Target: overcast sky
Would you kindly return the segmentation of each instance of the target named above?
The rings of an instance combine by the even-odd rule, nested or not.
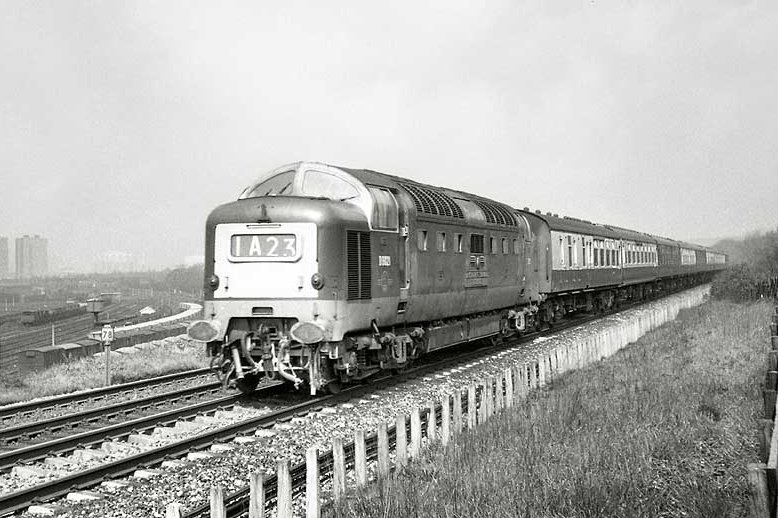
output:
[[[549,1],[330,2],[58,1],[2,0],[0,38],[0,235],[40,234],[48,238],[52,266],[89,269],[97,252],[117,250],[143,254],[150,266],[180,264],[187,255],[202,254],[205,216],[216,205],[234,199],[257,175],[282,164],[305,159],[372,169],[479,194],[519,207],[526,206],[683,239],[731,237],[778,226],[778,2],[715,1],[653,2]]]

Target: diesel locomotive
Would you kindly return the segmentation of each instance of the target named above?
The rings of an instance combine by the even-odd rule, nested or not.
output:
[[[401,370],[426,353],[477,339],[496,340],[553,325],[569,311],[603,311],[630,300],[644,298],[706,281],[726,264],[726,255],[707,248],[607,225],[515,208],[480,196],[368,170],[343,168],[314,162],[300,162],[275,169],[247,187],[236,200],[213,209],[206,222],[204,319],[189,325],[188,336],[206,343],[214,368],[226,383],[234,380],[240,391],[253,391],[262,376],[284,380],[297,387],[308,386],[311,395],[323,390],[336,391],[344,383],[364,381],[380,372]]]

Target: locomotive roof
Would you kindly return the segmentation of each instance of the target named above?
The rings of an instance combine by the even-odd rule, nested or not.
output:
[[[366,169],[353,169],[334,166],[350,174],[365,184],[375,185],[390,188],[396,193],[404,192],[415,206],[419,214],[448,217],[461,220],[474,220],[480,223],[516,227],[518,223],[513,209],[508,205],[488,198],[457,190],[421,183],[414,180]]]

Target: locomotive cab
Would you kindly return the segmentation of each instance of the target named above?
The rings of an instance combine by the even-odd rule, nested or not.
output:
[[[247,187],[236,201],[215,208],[206,221],[206,249],[204,319],[191,324],[187,332],[191,338],[206,342],[213,366],[227,384],[233,378],[241,390],[252,391],[263,374],[269,378],[286,380],[298,387],[306,383],[313,394],[328,385],[335,387],[339,381],[358,379],[378,371],[367,367],[368,363],[380,365],[384,349],[373,336],[389,305],[380,300],[399,296],[399,237],[398,204],[390,189],[380,185],[368,185],[342,169],[318,163],[304,162],[278,168]],[[372,297],[373,278],[381,288],[381,297]],[[370,246],[374,232],[381,235]],[[383,254],[374,260],[373,249]],[[358,338],[352,331],[365,330]]]

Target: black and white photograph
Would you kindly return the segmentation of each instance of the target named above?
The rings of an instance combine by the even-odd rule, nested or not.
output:
[[[763,0],[619,1],[410,1],[0,0],[0,517],[6,518],[272,518],[511,518],[773,518],[778,509],[778,3]]]

